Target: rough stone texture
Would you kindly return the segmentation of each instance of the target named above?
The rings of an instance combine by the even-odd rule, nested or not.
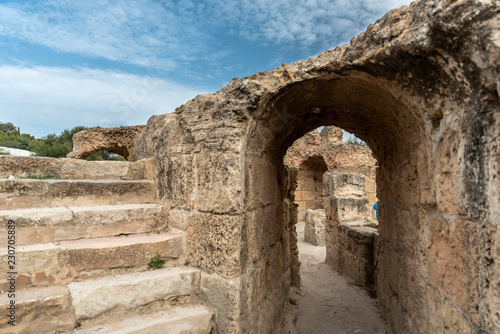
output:
[[[154,257],[158,252],[164,260],[174,260],[180,258],[183,252],[182,242],[184,237],[180,234],[151,234],[131,235],[119,237],[98,238],[69,241],[60,241],[61,257],[61,262],[65,264],[69,269],[73,277],[84,276],[87,272],[98,269],[124,268],[138,266],[144,266],[148,264],[150,259]]]
[[[16,271],[21,279],[16,284],[16,289],[22,289],[33,286],[46,286],[58,283],[64,278],[67,272],[65,268],[61,268],[58,261],[59,255],[59,248],[53,243],[22,246],[17,247],[16,252]],[[0,254],[0,264],[4,268],[8,268],[7,248]],[[1,282],[0,286],[0,290],[4,291],[8,290],[8,283]]]
[[[12,220],[16,222],[17,245],[44,243],[63,240],[70,240],[82,238],[94,238],[126,234],[150,233],[160,222],[162,207],[155,204],[127,204],[122,205],[88,206],[43,208],[12,210],[0,210],[0,239],[7,240],[7,221]]]
[[[101,325],[85,329],[76,330],[74,334],[144,334],[198,334],[211,332],[211,320],[214,313],[201,305],[190,307],[174,307],[166,311],[158,312],[154,314],[149,314],[133,318],[128,318],[119,322],[115,322],[111,324]]]
[[[227,293],[225,302],[236,315],[227,327],[231,333],[274,332],[291,281],[289,245],[292,239],[284,205],[287,196],[283,165],[285,152],[295,140],[321,125],[335,125],[353,133],[369,145],[379,164],[377,171],[377,195],[380,201],[380,236],[377,254],[376,288],[380,303],[385,311],[391,331],[395,333],[437,333],[472,329],[477,332],[494,332],[500,330],[500,244],[498,231],[500,212],[500,111],[500,66],[499,1],[447,0],[421,0],[390,12],[345,45],[312,58],[242,79],[236,79],[214,94],[199,95],[170,114],[153,116],[135,143],[134,159],[153,158],[152,170],[157,172],[158,197],[166,206],[193,212],[186,229],[197,232],[188,236],[191,250],[198,246],[214,252],[191,252],[192,261],[203,269],[241,286]],[[444,286],[449,276],[436,271],[432,262],[440,257],[439,247],[445,250],[454,266],[471,270],[456,270],[456,282],[466,282],[473,290],[456,283],[452,288]],[[208,239],[201,226],[206,227],[213,238]],[[217,231],[211,230],[210,222],[217,223]],[[230,261],[220,261],[227,252]]]
[[[238,331],[238,318],[239,314],[238,310],[239,300],[240,278],[230,279],[226,279],[216,274],[207,274],[203,272],[201,273],[200,290],[200,297],[215,308],[215,314],[216,332],[221,333],[230,333]]]
[[[116,237],[84,239],[69,241],[62,241],[57,244],[51,243],[18,246],[16,254],[16,270],[18,277],[16,284],[16,289],[25,289],[23,288],[66,284],[72,281],[113,274],[113,269],[118,269],[123,272],[124,267],[130,269],[130,271],[145,270],[149,262],[157,253],[166,261],[164,267],[184,264],[183,245],[184,235],[170,233],[168,234],[147,234]],[[8,269],[7,260],[7,250],[0,254],[0,264]],[[0,291],[7,291],[9,287],[9,282],[0,282]]]
[[[304,235],[305,241],[317,246],[325,246],[325,221],[326,219],[325,210],[323,209],[314,210],[308,209],[305,214],[305,220]]]
[[[377,202],[375,179],[375,165],[376,161],[370,149],[356,144],[342,142],[343,134],[341,129],[334,126],[326,126],[319,133],[317,129],[313,130],[294,142],[285,155],[285,164],[299,168],[298,185],[295,196],[296,201],[299,206],[299,221],[304,220],[304,214],[307,209],[323,209],[322,187],[321,182],[323,173],[327,170],[345,170],[365,176],[366,180],[366,194],[371,204]]]
[[[63,179],[110,179],[137,180],[147,178],[147,166],[150,162],[148,159],[134,162],[122,161],[91,161],[62,158],[58,159],[45,157],[24,157],[0,156],[0,178],[8,178],[13,175],[15,178],[40,177],[45,177],[49,175],[59,177]]]
[[[59,206],[89,205],[130,204],[135,204],[149,202],[153,202],[155,197],[153,182],[144,180],[136,181],[101,180],[0,180],[0,206],[4,209],[14,209]]]
[[[69,158],[84,159],[93,154],[103,150],[118,154],[127,159],[132,155],[134,148],[136,138],[141,134],[145,126],[141,125],[135,126],[128,126],[112,128],[103,128],[99,127],[89,128],[74,135],[73,138],[73,150],[66,156]]]
[[[327,253],[325,262],[333,267],[340,273],[352,279],[358,284],[365,286],[372,286],[375,281],[375,265],[376,243],[378,235],[375,229],[368,227],[356,226],[352,226],[341,224],[336,224],[331,220],[327,220],[327,226],[326,241],[330,249]]]
[[[298,169],[298,184],[295,193],[295,200],[298,205],[298,220],[303,222],[306,210],[311,209],[323,209],[322,175],[328,169],[321,155],[316,157],[312,157],[303,162]]]
[[[328,171],[323,175],[323,179],[326,211],[326,230],[325,234],[326,252],[325,262],[333,267],[339,272],[354,280],[358,284],[371,286],[375,283],[375,277],[376,249],[378,234],[375,229],[363,226],[369,216],[368,200],[365,196],[365,176],[339,171]]]
[[[184,231],[187,230],[188,222],[188,218],[191,212],[177,209],[173,209],[168,212],[167,221],[169,227],[173,227]]]
[[[200,271],[190,268],[183,269],[177,268],[168,268],[145,272],[133,273],[102,278],[97,280],[90,280],[82,282],[73,282],[68,285],[70,292],[77,320],[93,318],[109,310],[117,308],[129,309],[150,303],[156,300],[164,300],[185,295],[195,294],[199,291],[200,275]]]
[[[75,327],[75,319],[74,310],[71,306],[70,297],[67,287],[55,286],[50,287],[29,289],[18,291],[16,295],[16,326],[7,325],[7,310],[10,300],[6,294],[0,295],[0,332],[5,333],[35,334],[48,333],[66,332]]]

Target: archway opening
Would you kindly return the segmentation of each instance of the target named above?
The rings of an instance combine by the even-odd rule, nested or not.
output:
[[[270,311],[265,315],[257,311],[248,314],[261,314],[261,319],[248,319],[272,327],[272,320],[280,317],[281,308],[286,298],[289,285],[300,285],[299,263],[297,255],[295,224],[297,220],[297,211],[293,203],[293,175],[283,167],[283,157],[293,142],[310,131],[321,126],[333,125],[349,131],[368,144],[380,165],[377,174],[377,195],[383,204],[379,209],[382,215],[378,274],[377,289],[379,297],[391,299],[395,296],[390,292],[398,283],[392,280],[392,272],[407,270],[406,275],[415,276],[419,275],[407,262],[408,254],[402,254],[394,234],[395,229],[404,234],[405,242],[418,237],[418,202],[422,185],[418,175],[424,175],[427,158],[427,148],[420,145],[419,137],[425,122],[415,110],[416,106],[409,104],[405,96],[395,97],[396,88],[387,82],[364,73],[354,71],[288,85],[268,100],[252,127],[246,147],[245,209],[246,213],[242,245],[243,285],[254,286],[248,290],[245,307],[251,310],[264,309]],[[419,250],[410,250],[413,254]]]
[[[298,169],[297,182],[297,187],[295,191],[295,201],[298,205],[298,220],[300,221],[304,220],[305,212],[309,209],[315,210],[318,209],[324,209],[323,198],[323,190],[322,179],[323,175],[328,169],[324,159],[320,156],[315,156],[309,158],[300,165]]]

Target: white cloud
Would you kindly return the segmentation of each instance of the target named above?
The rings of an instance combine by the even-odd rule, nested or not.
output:
[[[279,64],[286,54],[305,54],[310,55],[349,40],[388,10],[406,4],[411,0],[155,0],[96,0],[82,1],[60,0],[0,2],[0,44],[16,49],[18,42],[27,42],[61,52],[143,66],[152,69],[170,70],[177,75],[199,81],[236,74],[236,70],[244,68],[252,57],[259,58],[260,54],[237,54],[242,49],[247,50],[260,45],[271,46],[275,50],[268,63]],[[16,54],[10,54],[17,66],[0,66],[0,121],[9,121],[21,127],[22,131],[41,136],[78,125],[93,126],[110,126],[144,124],[151,115],[170,112],[202,90],[181,85],[172,81],[143,77],[111,71],[94,70],[86,68],[74,69],[59,67],[29,67],[22,58],[16,60]]]
[[[195,45],[200,34],[197,30],[179,20],[175,15],[153,0],[90,1],[53,0],[55,1],[26,1],[21,4],[17,3],[0,4],[0,34],[15,39],[20,39],[38,45],[42,45],[62,52],[79,54],[92,57],[102,57],[110,60],[150,67],[157,67],[168,70],[175,66],[176,55],[186,53],[197,53]]]
[[[94,0],[84,1],[62,0],[50,0],[42,1],[28,0],[21,2],[7,2],[0,5],[0,34],[14,40],[19,40],[48,47],[54,50],[126,63],[175,71],[182,69],[189,72],[193,65],[220,51],[231,49],[233,45],[223,42],[231,35],[259,45],[275,46],[277,50],[307,49],[313,45],[321,51],[350,39],[363,30],[388,10],[406,4],[411,0],[211,0]],[[231,61],[228,55],[224,62]]]
[[[211,4],[206,7],[213,9],[208,16],[212,18],[213,24],[228,24],[228,22],[239,27],[239,29],[233,29],[241,36],[250,40],[260,40],[269,43],[295,43],[294,47],[297,45],[306,47],[314,43],[320,43],[324,45],[336,44],[339,40],[348,40],[366,28],[368,24],[372,23],[383,14],[391,9],[409,4],[411,0],[335,0],[331,1],[323,0],[259,0],[247,1],[207,0]]]
[[[28,68],[0,65],[0,121],[13,123],[21,127],[21,131],[41,136],[79,125],[108,127],[112,126],[145,124],[151,115],[172,112],[177,107],[203,91],[153,77],[139,76],[109,71],[94,70],[85,68],[79,69],[39,67]]]

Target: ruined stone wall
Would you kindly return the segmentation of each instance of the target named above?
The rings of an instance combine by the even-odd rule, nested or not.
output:
[[[333,126],[325,126],[320,132],[316,129],[309,132],[304,136],[296,140],[288,150],[284,160],[286,165],[299,168],[298,185],[296,192],[296,202],[299,206],[299,221],[303,220],[306,209],[319,209],[323,207],[321,180],[322,174],[327,170],[351,170],[356,173],[364,175],[367,179],[366,186],[367,196],[372,206],[377,200],[376,194],[375,171],[375,167],[376,161],[369,148],[355,144],[343,142],[343,133],[340,128]]]
[[[324,209],[323,202],[322,177],[323,173],[327,171],[327,167],[322,157],[311,157],[311,158],[303,162],[298,169],[298,184],[295,193],[295,200],[298,205],[298,220],[303,222],[305,213],[309,209]]]
[[[326,215],[325,232],[326,256],[325,262],[342,274],[352,279],[358,284],[369,286],[375,283],[376,247],[378,236],[376,229],[365,226],[367,216],[370,208],[366,196],[364,176],[350,173],[346,171],[329,171],[323,175]]]
[[[492,332],[500,330],[499,304],[500,296],[500,235],[498,231],[500,212],[500,145],[499,73],[500,66],[499,1],[446,0],[438,1],[422,0],[387,14],[346,45],[308,60],[278,67],[272,71],[234,80],[215,94],[201,95],[178,108],[174,114],[153,116],[135,143],[134,158],[154,158],[160,197],[164,204],[186,216],[188,257],[191,264],[202,269],[201,288],[204,299],[215,308],[218,331],[222,333],[272,333],[278,321],[292,276],[287,251],[291,239],[284,204],[287,197],[283,163],[285,153],[295,140],[321,125],[334,125],[345,129],[368,143],[378,161],[377,184],[381,216],[377,272],[377,294],[393,333]]]

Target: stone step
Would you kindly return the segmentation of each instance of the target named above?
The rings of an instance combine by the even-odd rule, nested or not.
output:
[[[108,324],[90,327],[90,328],[76,330],[74,334],[163,334],[202,334],[211,332],[211,320],[214,313],[202,305],[172,307],[168,310],[146,315],[129,318]]]
[[[91,238],[113,236],[123,234],[150,233],[161,215],[162,207],[155,204],[125,204],[123,205],[87,206],[69,207],[38,208],[11,210],[0,210],[0,240],[7,240],[7,225],[9,220],[15,221],[16,229],[16,244],[21,245],[42,243],[83,238]]]
[[[146,180],[133,181],[113,180],[34,180],[22,179],[8,180],[2,179],[0,182],[0,208],[7,210],[30,208],[68,206],[131,204],[150,203],[154,201],[154,182]]]
[[[162,258],[171,259],[179,259],[183,254],[183,234],[179,233],[165,233],[163,234],[143,234],[114,237],[87,239],[83,239],[71,241],[65,241],[59,243],[61,255],[60,262],[64,262],[73,274],[80,276],[85,275],[85,273],[100,269],[126,268],[130,267],[147,265],[152,257],[159,253]]]
[[[146,175],[146,166],[150,160],[142,160],[134,162],[124,161],[89,161],[78,159],[61,158],[37,157],[0,156],[0,178],[7,178],[11,176],[18,178],[55,176],[64,179],[124,179],[129,180],[144,179]]]
[[[199,291],[200,277],[200,271],[190,267],[180,268],[176,267],[118,275],[108,276],[98,279],[70,283],[68,287],[71,295],[77,321],[94,318],[111,310],[128,310],[160,300],[167,300],[182,296],[196,295]]]
[[[94,277],[108,275],[115,271],[123,271],[125,267],[135,270],[146,270],[148,262],[158,253],[166,261],[165,266],[182,265],[184,252],[183,245],[184,236],[180,233],[165,233],[163,234],[143,234],[103,238],[85,239],[55,243],[49,243],[19,246],[16,247],[16,258],[15,269],[18,274],[17,285],[18,289],[36,286],[45,286],[55,284],[65,284],[72,281]],[[7,250],[5,248],[0,255],[0,268],[8,268]],[[8,282],[0,282],[0,291],[5,291],[8,286]]]
[[[63,286],[50,286],[52,287],[34,288],[23,290],[17,290],[15,293],[15,326],[9,325],[10,317],[10,312],[11,302],[14,298],[9,298],[9,294],[0,294],[0,333],[16,333],[31,334],[48,333],[65,332],[70,330],[75,327],[75,320],[74,311],[71,306],[71,299],[68,288]]]

